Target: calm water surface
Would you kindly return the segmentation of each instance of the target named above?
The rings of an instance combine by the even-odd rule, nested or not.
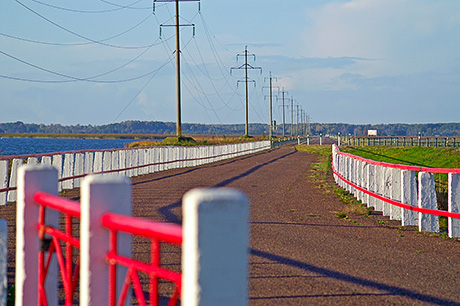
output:
[[[49,138],[0,138],[0,156],[11,155],[16,155],[37,154],[59,152],[65,151],[86,150],[111,149],[123,148],[126,144],[139,140],[131,139],[71,139],[55,138],[57,139]]]

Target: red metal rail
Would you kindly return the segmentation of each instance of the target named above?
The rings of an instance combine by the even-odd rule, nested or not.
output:
[[[440,216],[448,217],[458,219],[460,219],[460,213],[453,213],[445,211],[432,209],[422,208],[416,207],[418,206],[413,206],[396,201],[386,198],[368,190],[361,187],[353,183],[346,179],[342,176],[332,167],[334,174],[340,179],[349,185],[363,192],[376,198],[392,205],[417,212],[423,213]]]
[[[48,305],[45,289],[45,283],[53,253],[56,254],[65,293],[65,306],[72,306],[75,289],[79,279],[79,255],[75,265],[72,260],[73,248],[80,249],[80,240],[72,235],[72,218],[80,218],[80,204],[76,202],[41,192],[37,192],[34,196],[34,200],[39,206],[39,218],[37,227],[39,238],[42,242],[42,247],[39,253],[39,273],[39,285],[38,283],[39,306],[44,306]],[[65,230],[63,231],[51,226],[45,224],[46,208],[52,209],[64,214],[65,220]],[[60,241],[65,242],[65,256],[63,253]],[[48,241],[50,242],[48,250],[45,249]],[[45,256],[45,252],[48,252],[48,256]],[[47,236],[52,238],[46,238]]]
[[[340,174],[336,170],[332,162],[332,169],[334,174],[341,180],[347,184],[362,192],[392,205],[417,212],[440,216],[448,217],[458,219],[460,219],[460,213],[453,213],[445,211],[432,209],[422,208],[405,204],[400,202],[389,199],[363,188],[357,185],[346,179]],[[460,169],[456,169],[434,168],[400,165],[374,161],[350,154],[341,152],[336,145],[337,154],[347,156],[351,158],[360,160],[371,164],[400,169],[405,170],[418,171],[436,173],[460,173]]]
[[[149,297],[150,305],[159,305],[158,280],[163,279],[168,281],[174,283],[175,287],[168,304],[169,306],[176,305],[179,298],[181,287],[181,273],[174,271],[165,269],[160,266],[160,248],[162,242],[178,245],[182,245],[182,227],[178,225],[159,222],[138,218],[108,213],[102,217],[102,225],[110,230],[110,241],[109,252],[107,255],[107,260],[109,264],[109,306],[124,305],[130,285],[132,284],[137,301],[142,306],[147,306],[139,278],[139,271],[148,274],[149,278]],[[121,256],[117,252],[117,236],[118,232],[122,232],[150,239],[151,246],[150,263],[142,262]],[[119,264],[128,268],[121,293],[117,301],[115,289],[116,280],[115,265]]]
[[[428,167],[410,166],[406,165],[394,164],[384,162],[380,162],[368,159],[348,153],[341,152],[337,146],[336,145],[337,150],[337,154],[346,156],[366,162],[371,164],[383,166],[391,168],[395,168],[403,170],[407,170],[424,172],[435,173],[455,173],[460,174],[460,169],[454,169],[456,168],[451,169],[447,168],[432,168]]]

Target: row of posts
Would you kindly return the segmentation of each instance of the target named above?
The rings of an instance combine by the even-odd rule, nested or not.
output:
[[[333,145],[332,151],[333,155],[333,166],[336,172],[349,181],[366,190],[388,199],[412,206],[437,210],[437,203],[434,174],[426,172],[419,172],[417,180],[415,171],[387,167],[373,164],[338,153],[337,147]],[[376,198],[353,187],[334,175],[337,184],[351,193],[359,200],[371,207],[376,211],[382,212],[384,216],[389,216],[391,220],[401,220],[403,226],[410,225],[418,225],[419,231],[434,232],[439,232],[439,217],[435,215],[420,213],[398,207]],[[460,174],[448,173],[448,212],[460,213]],[[460,237],[460,219],[448,218],[448,237]]]
[[[381,136],[377,137],[371,136],[367,137],[345,136],[341,136],[339,133],[337,137],[339,146],[343,143],[350,145],[357,146],[400,146],[404,147],[408,146],[415,147],[413,146],[424,147],[460,147],[460,139],[456,137],[420,137],[422,136],[414,137],[391,137]]]

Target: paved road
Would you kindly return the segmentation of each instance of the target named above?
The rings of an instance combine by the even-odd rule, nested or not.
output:
[[[309,174],[311,163],[316,161],[317,156],[295,151],[289,147],[275,150],[199,168],[175,170],[134,179],[134,192],[135,214],[173,222],[181,222],[181,196],[190,188],[215,186],[239,188],[248,194],[251,202],[250,286],[250,305],[409,305],[460,305],[460,242],[417,233],[414,229],[403,232],[404,237],[400,237],[397,223],[390,221],[378,214],[369,218],[360,215],[350,217],[360,225],[336,217],[336,212],[342,210],[344,205],[333,195],[318,187]],[[378,224],[377,220],[386,220],[386,226]]]
[[[248,194],[251,204],[250,278],[249,283],[250,305],[460,305],[460,242],[418,233],[412,228],[398,232],[399,224],[377,214],[367,218],[361,215],[350,214],[350,220],[338,219],[335,213],[343,210],[344,206],[335,195],[322,188],[310,172],[312,163],[316,161],[316,156],[282,147],[271,151],[195,168],[179,169],[133,178],[133,213],[138,216],[179,223],[181,222],[181,196],[191,188],[212,186],[237,188]],[[180,249],[165,249],[164,265],[177,270],[180,264]],[[145,257],[149,250],[144,242],[135,240],[134,254],[140,258]],[[77,195],[75,190],[66,195],[70,197]],[[378,220],[385,220],[385,225],[378,224]]]

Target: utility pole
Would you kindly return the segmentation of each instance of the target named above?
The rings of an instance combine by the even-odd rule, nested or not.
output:
[[[282,108],[283,124],[283,137],[285,137],[285,94],[288,94],[288,92],[284,90],[284,87],[283,87],[281,92],[282,96]]]
[[[243,136],[249,136],[248,110],[248,96],[249,98],[248,89],[248,82],[254,82],[254,87],[255,85],[255,80],[249,80],[248,75],[248,69],[258,69],[262,72],[262,68],[260,67],[255,67],[249,64],[248,63],[248,56],[254,57],[253,58],[254,62],[256,58],[254,54],[248,54],[247,47],[245,45],[245,49],[243,54],[237,54],[236,58],[238,59],[240,56],[244,56],[245,62],[244,64],[238,67],[232,67],[230,71],[230,73],[231,73],[233,69],[244,69],[245,71],[245,76],[244,80],[239,80],[238,79],[237,84],[240,82],[245,82],[245,135]]]
[[[273,98],[273,79],[277,80],[277,78],[273,78],[270,70],[269,79],[269,92],[270,110],[270,126],[269,137],[270,141],[272,140],[273,132],[273,121],[272,110],[273,102],[272,104]],[[278,89],[279,91],[279,87],[277,87]],[[265,80],[267,79],[266,77]],[[264,88],[266,88],[265,86]]]
[[[176,107],[177,111],[176,120],[176,137],[182,137],[181,110],[181,86],[180,63],[180,29],[181,26],[194,26],[194,24],[180,24],[179,6],[179,2],[184,1],[194,1],[198,2],[201,0],[154,0],[154,6],[156,2],[175,2],[175,25],[166,25],[160,24],[160,34],[161,32],[161,26],[174,26],[176,30],[176,52],[175,50],[176,56],[176,82],[177,94]],[[153,10],[155,13],[155,5]]]
[[[296,105],[297,109],[296,114],[297,120],[296,129],[296,133],[298,137],[299,135],[299,105]]]
[[[294,125],[293,114],[294,110],[293,105],[294,100],[292,96],[291,98],[291,139],[293,136],[293,131]]]

